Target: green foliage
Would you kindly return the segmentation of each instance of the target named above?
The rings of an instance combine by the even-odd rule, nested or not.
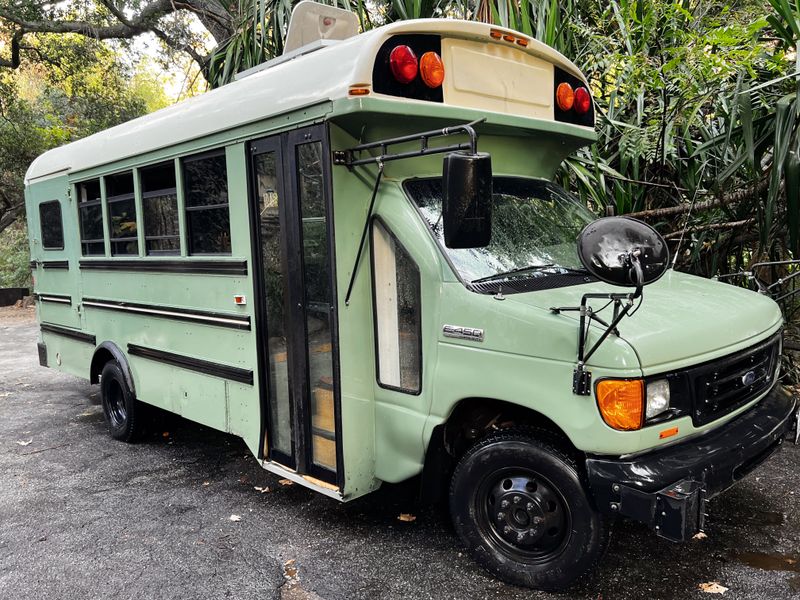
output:
[[[0,288],[17,287],[32,287],[27,230],[23,223],[19,222],[0,233]]]

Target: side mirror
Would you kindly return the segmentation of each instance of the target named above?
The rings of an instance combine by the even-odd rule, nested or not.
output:
[[[647,224],[629,217],[605,217],[592,222],[583,229],[578,239],[578,254],[582,264],[590,273],[602,281],[616,286],[633,286],[640,288],[659,279],[666,271],[669,265],[669,252],[667,244],[661,235]]]
[[[443,221],[445,245],[450,248],[474,248],[487,246],[491,239],[492,192],[492,178],[491,155],[484,153],[471,154],[461,153],[452,153],[445,156],[443,163]]]

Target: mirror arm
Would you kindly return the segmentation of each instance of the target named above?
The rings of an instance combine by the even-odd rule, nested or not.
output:
[[[345,306],[349,306],[349,302],[359,265],[368,232],[369,226],[373,212],[378,190],[382,177],[384,169],[384,163],[378,160],[378,170],[375,182],[362,233],[349,282],[345,299]]]

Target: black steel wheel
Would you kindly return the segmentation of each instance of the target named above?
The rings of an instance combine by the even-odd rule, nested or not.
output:
[[[116,439],[127,442],[133,442],[140,437],[143,429],[144,406],[136,400],[126,381],[123,373],[117,362],[109,361],[103,368],[100,380],[101,402],[105,418],[111,434]]]
[[[524,432],[507,431],[494,434],[480,441],[467,451],[456,467],[450,488],[450,507],[455,529],[475,559],[496,576],[510,583],[546,590],[565,589],[595,566],[607,546],[608,530],[605,518],[594,509],[587,496],[574,460],[565,452]]]

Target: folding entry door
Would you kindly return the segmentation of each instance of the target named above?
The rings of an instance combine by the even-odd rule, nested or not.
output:
[[[251,212],[253,239],[253,264],[258,306],[256,327],[259,343],[259,364],[264,424],[264,453],[268,460],[331,483],[338,483],[337,472],[341,472],[341,454],[337,440],[340,419],[333,241],[332,232],[329,153],[325,126],[315,126],[250,142]]]

